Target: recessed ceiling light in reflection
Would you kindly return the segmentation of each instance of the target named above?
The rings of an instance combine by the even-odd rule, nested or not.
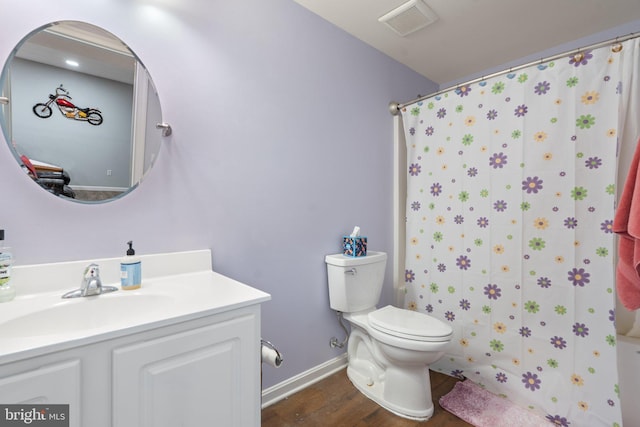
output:
[[[79,65],[80,64],[76,61],[72,60],[66,60],[65,63],[70,66],[74,67],[78,67]]]

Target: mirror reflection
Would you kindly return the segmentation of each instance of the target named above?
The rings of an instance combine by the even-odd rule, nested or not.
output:
[[[156,128],[156,124],[162,122],[159,99],[148,73],[135,54],[120,40],[109,32],[89,24],[75,21],[62,21],[40,28],[23,39],[10,56],[2,71],[1,80],[2,96],[8,99],[8,103],[0,106],[0,124],[18,162],[35,183],[54,195],[76,201],[101,202],[122,196],[135,188],[155,162],[160,146],[161,134]]]

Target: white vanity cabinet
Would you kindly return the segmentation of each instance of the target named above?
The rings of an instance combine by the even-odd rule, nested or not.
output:
[[[214,323],[181,332],[120,347],[113,351],[113,427],[238,426],[260,426],[260,343],[258,323],[259,313],[254,310],[244,310],[229,316],[222,316]]]
[[[0,368],[1,372],[7,375],[0,378],[0,403],[5,404],[20,403],[43,404],[63,402],[69,405],[69,414],[71,419],[79,420],[81,397],[81,374],[82,360],[77,358],[52,363],[42,360],[33,360],[25,366],[26,370]],[[0,420],[5,420],[0,413]],[[80,425],[78,422],[71,425]]]
[[[251,427],[260,425],[261,387],[261,304],[270,299],[270,295],[212,271],[210,250],[141,256],[145,275],[140,289],[72,299],[62,299],[75,275],[83,271],[88,261],[16,267],[13,276],[20,292],[13,301],[2,304],[0,312],[0,404],[69,404],[69,425],[73,427]],[[92,260],[101,266],[103,284],[118,283],[119,258]],[[0,412],[0,426],[5,421]]]
[[[70,404],[70,425],[77,427],[149,427],[260,426],[260,306],[257,304],[201,318],[40,356],[0,366],[0,403]]]

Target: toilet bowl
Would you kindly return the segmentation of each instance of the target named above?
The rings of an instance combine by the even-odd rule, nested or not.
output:
[[[387,255],[381,252],[369,252],[368,256],[356,258],[347,257],[341,254],[329,255],[325,258],[327,265],[331,308],[340,312],[351,325],[347,351],[348,357],[347,375],[357,389],[384,408],[402,417],[418,420],[427,420],[432,416],[434,408],[431,396],[429,365],[441,358],[451,339],[453,331],[449,325],[426,314],[390,306],[376,308],[381,292]]]

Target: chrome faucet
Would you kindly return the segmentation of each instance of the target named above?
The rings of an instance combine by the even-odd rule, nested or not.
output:
[[[99,266],[93,262],[85,268],[80,288],[66,293],[61,298],[68,298],[85,297],[99,295],[110,292],[116,291],[118,287],[110,286],[103,286],[99,274]]]
[[[98,295],[102,293],[102,285],[101,280],[99,274],[99,266],[94,263],[86,267],[81,284],[80,291],[80,296],[84,297],[87,296]]]

